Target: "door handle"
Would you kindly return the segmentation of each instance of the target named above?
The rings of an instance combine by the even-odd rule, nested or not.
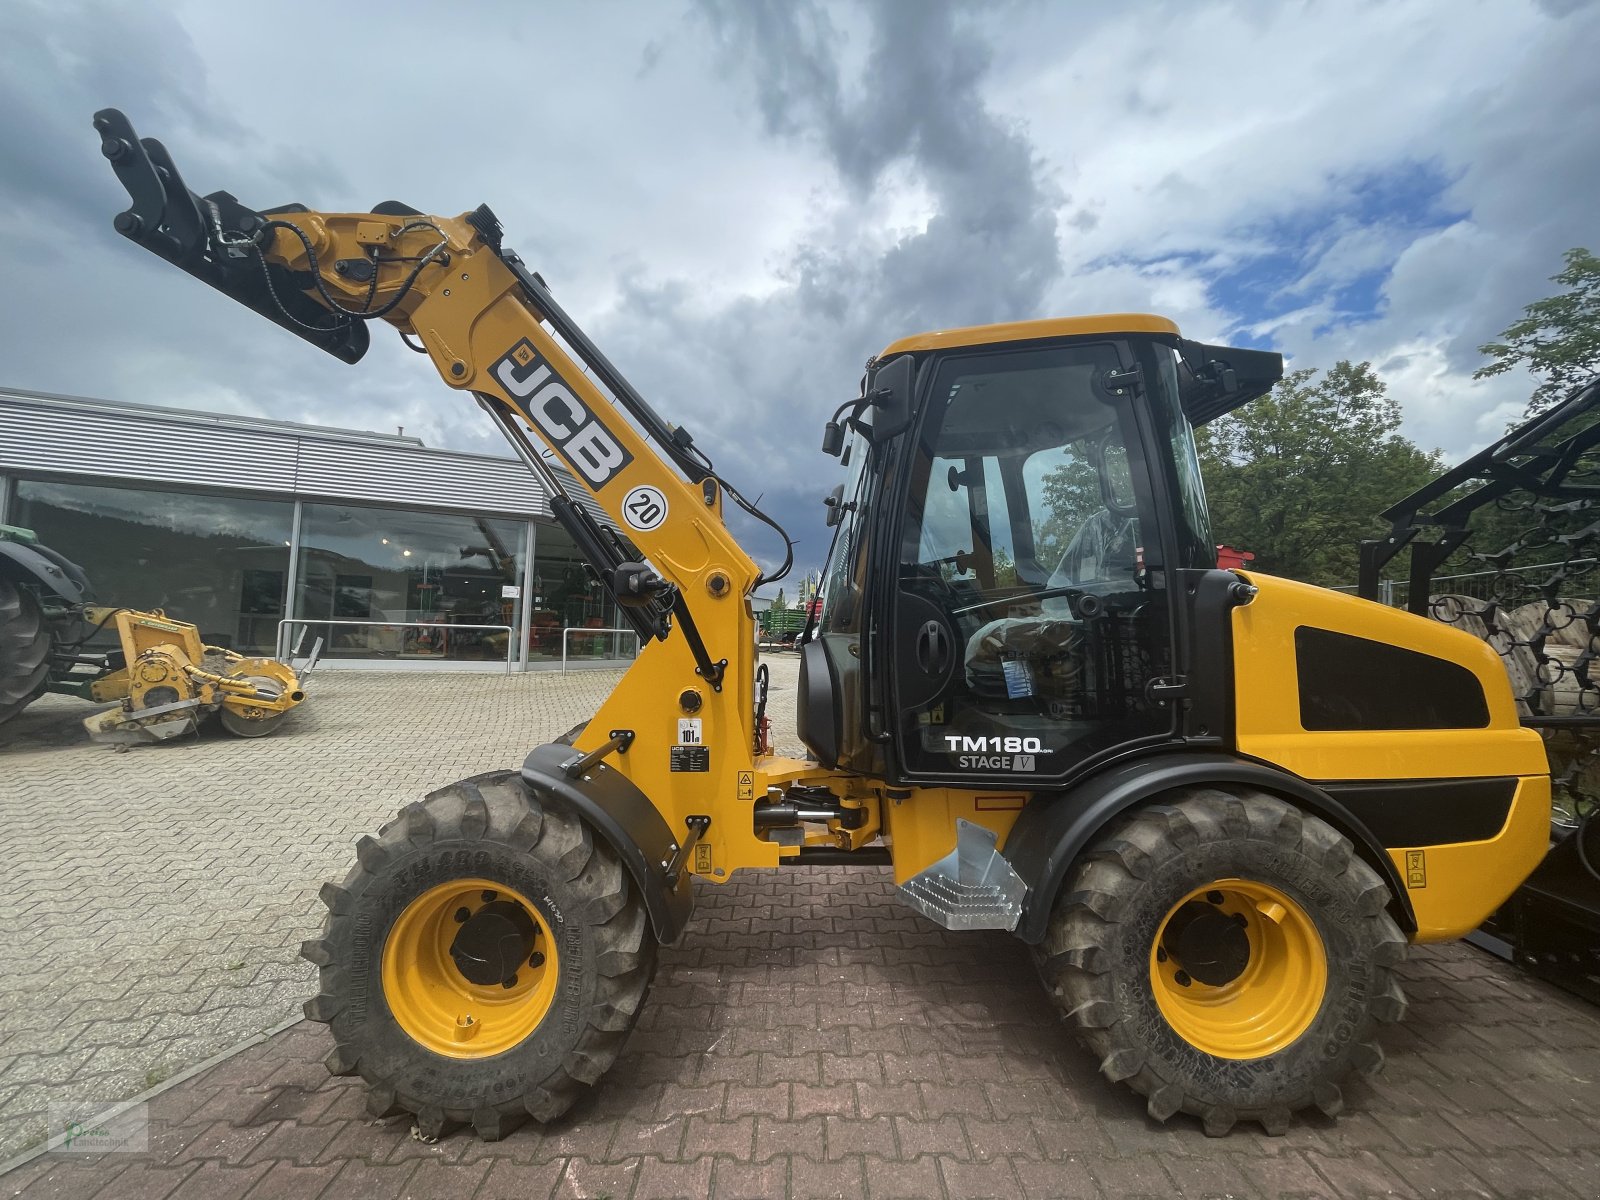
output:
[[[943,674],[948,665],[951,647],[950,639],[943,623],[936,620],[930,620],[921,627],[916,638],[915,650],[918,666],[927,675]]]

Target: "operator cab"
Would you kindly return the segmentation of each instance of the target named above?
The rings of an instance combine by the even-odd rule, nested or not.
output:
[[[845,456],[853,474],[834,510],[843,517],[824,583],[820,635],[802,653],[800,736],[819,760],[899,782],[1005,786],[1054,782],[1118,747],[1176,736],[1176,709],[1160,689],[1179,674],[1174,572],[1216,567],[1187,406],[1205,420],[1265,391],[1282,374],[1279,355],[1185,343],[1171,323],[1155,316],[1123,315],[948,331],[898,341],[877,360]],[[879,383],[893,368],[906,397],[884,397]]]

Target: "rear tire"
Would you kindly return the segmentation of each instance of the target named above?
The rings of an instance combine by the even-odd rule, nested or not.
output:
[[[612,1066],[639,1013],[654,972],[656,946],[645,910],[631,877],[611,850],[578,817],[545,807],[515,771],[485,774],[448,786],[407,807],[374,838],[358,841],[358,860],[341,885],[326,884],[320,893],[329,910],[323,938],[305,943],[301,954],[320,967],[320,994],[304,1006],[308,1018],[329,1024],[337,1045],[325,1063],[334,1075],[360,1074],[370,1086],[369,1109],[375,1116],[412,1112],[423,1137],[433,1138],[469,1122],[483,1140],[499,1140],[530,1117],[547,1122],[563,1115]],[[455,952],[478,906],[522,909],[496,924],[486,942],[492,957],[514,928],[525,932],[519,959],[479,984],[465,977]]]
[[[0,724],[17,715],[46,689],[49,673],[52,636],[38,603],[30,592],[6,580],[0,580]]]
[[[1181,1111],[1200,1117],[1207,1136],[1221,1136],[1241,1120],[1259,1122],[1269,1135],[1286,1132],[1292,1112],[1314,1107],[1331,1117],[1343,1107],[1340,1083],[1352,1070],[1370,1075],[1381,1069],[1384,1055],[1372,1039],[1378,1023],[1400,1020],[1406,1005],[1392,969],[1405,958],[1406,941],[1387,911],[1390,890],[1344,838],[1320,820],[1264,793],[1190,789],[1139,811],[1106,833],[1080,860],[1057,900],[1045,941],[1034,952],[1046,988],[1082,1041],[1098,1056],[1103,1074],[1148,1098],[1148,1113],[1161,1122]]]

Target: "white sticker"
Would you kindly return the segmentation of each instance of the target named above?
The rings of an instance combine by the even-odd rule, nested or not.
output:
[[[518,585],[501,585],[501,598],[512,600],[520,599],[521,595],[521,587]]]
[[[652,486],[642,485],[629,490],[622,502],[624,520],[632,528],[641,532],[648,532],[660,526],[668,516],[668,503],[663,493]]]
[[[678,718],[678,744],[682,746],[698,746],[703,744],[702,727],[702,718]]]

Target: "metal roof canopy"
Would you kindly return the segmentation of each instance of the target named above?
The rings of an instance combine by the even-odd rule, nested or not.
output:
[[[183,489],[202,489],[549,518],[549,496],[528,469],[517,459],[431,448],[414,437],[334,428],[275,420],[0,388],[0,473],[88,477],[114,482],[164,484]]]

